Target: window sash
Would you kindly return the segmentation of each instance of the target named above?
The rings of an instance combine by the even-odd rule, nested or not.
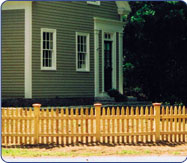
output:
[[[51,70],[56,69],[56,44],[55,46],[56,42],[56,30],[54,29],[41,29],[41,69],[44,70]]]
[[[76,60],[76,67],[77,71],[89,71],[89,34],[83,33],[76,33],[76,55],[77,53]]]

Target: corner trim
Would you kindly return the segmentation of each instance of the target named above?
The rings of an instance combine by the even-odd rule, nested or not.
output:
[[[2,6],[2,10],[9,10],[20,9],[24,9],[25,11],[25,32],[24,30],[25,35],[24,50],[25,48],[24,59],[24,97],[27,98],[32,98],[32,1],[6,1]]]

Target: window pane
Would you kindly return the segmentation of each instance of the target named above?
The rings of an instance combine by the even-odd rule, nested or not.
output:
[[[45,32],[43,32],[43,40],[45,40]]]
[[[84,44],[86,44],[86,36],[82,37],[84,38],[83,41]]]
[[[45,49],[45,41],[43,41],[43,49]]]
[[[47,32],[47,40],[49,40],[49,32]]]
[[[50,39],[52,42],[53,38],[53,33],[50,33]]]
[[[49,41],[47,41],[47,49],[49,49]]]
[[[50,46],[49,49],[53,49],[53,42],[50,42]]]
[[[49,67],[52,67],[52,61],[53,60],[49,59]]]

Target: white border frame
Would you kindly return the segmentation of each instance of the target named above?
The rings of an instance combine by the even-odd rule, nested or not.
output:
[[[76,50],[76,71],[79,72],[90,72],[90,34],[89,33],[77,32],[76,31],[75,38],[75,42],[76,46],[74,47],[76,47],[75,52]],[[77,43],[77,38],[79,35],[82,36],[86,36],[86,40],[87,46],[86,44],[87,48],[86,46],[87,50],[86,65],[86,69],[78,69],[78,56],[77,45],[78,41]]]
[[[55,70],[57,69],[56,62],[56,57],[57,59],[56,54],[56,29],[42,28],[41,29],[41,45],[40,43],[41,49],[41,53],[40,57],[41,55],[40,61],[41,59],[41,70]],[[53,46],[52,61],[52,67],[43,67],[43,32],[52,32],[53,34]]]

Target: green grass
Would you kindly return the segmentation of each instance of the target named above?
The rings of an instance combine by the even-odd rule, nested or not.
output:
[[[180,152],[176,151],[171,154],[176,155],[182,154]]]
[[[141,152],[133,150],[123,150],[117,153],[119,154],[132,155],[142,154],[141,153]]]
[[[16,157],[14,156],[21,157],[33,157],[48,156],[73,156],[73,153],[69,152],[58,152],[54,151],[56,152],[48,151],[38,151],[34,150],[34,151],[26,149],[16,149],[18,148],[12,149],[4,149],[3,147],[2,152],[2,156],[9,156]]]

